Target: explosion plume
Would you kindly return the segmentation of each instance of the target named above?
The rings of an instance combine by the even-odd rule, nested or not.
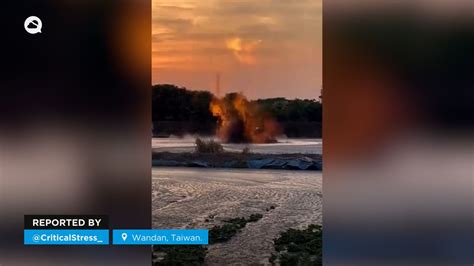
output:
[[[222,98],[214,97],[210,104],[210,110],[214,116],[218,118],[219,125],[217,131],[217,135],[223,142],[240,143],[269,143],[276,142],[276,136],[281,133],[278,123],[268,114],[262,111],[259,107],[257,103],[248,101],[245,96],[240,93],[231,93]]]

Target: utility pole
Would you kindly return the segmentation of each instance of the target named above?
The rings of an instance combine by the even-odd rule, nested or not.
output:
[[[216,97],[220,97],[220,74],[218,71],[216,74],[216,80],[215,89]]]

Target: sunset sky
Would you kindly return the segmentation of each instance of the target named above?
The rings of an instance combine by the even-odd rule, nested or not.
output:
[[[153,0],[152,84],[168,83],[196,90],[215,90],[216,73],[219,72],[221,77],[221,93],[234,92],[242,92],[249,98],[285,97],[290,98],[318,98],[322,84],[322,0]]]

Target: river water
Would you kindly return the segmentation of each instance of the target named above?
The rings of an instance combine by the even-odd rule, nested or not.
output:
[[[322,139],[303,139],[279,138],[277,143],[263,144],[223,144],[225,150],[233,152],[241,152],[245,147],[249,147],[251,152],[258,153],[270,153],[274,154],[291,153],[322,154]],[[181,152],[190,152],[194,151],[195,143],[195,137],[188,136],[190,137],[178,138],[173,137],[167,138],[152,138],[152,147],[154,151]]]

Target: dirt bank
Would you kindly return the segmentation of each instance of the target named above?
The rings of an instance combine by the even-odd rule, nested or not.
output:
[[[238,153],[229,152],[217,153],[181,153],[159,152],[153,152],[152,157],[152,165],[156,167],[164,166],[175,167],[192,167],[215,168],[238,168],[261,169],[275,169],[298,170],[322,170],[322,156],[319,154],[278,154]]]

